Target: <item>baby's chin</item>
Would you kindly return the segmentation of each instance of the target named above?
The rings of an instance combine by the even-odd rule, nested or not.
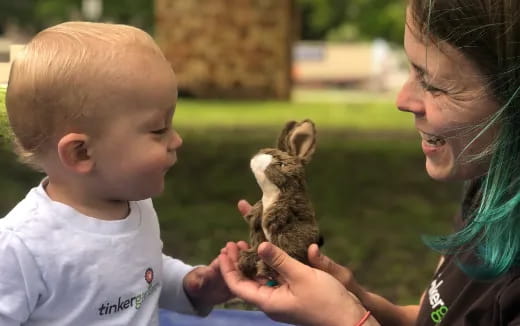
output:
[[[163,182],[163,185],[159,188],[154,191],[151,191],[147,197],[143,198],[144,199],[149,198],[153,198],[159,196],[163,194],[165,188]]]
[[[144,200],[150,198],[154,198],[159,196],[163,194],[165,188],[164,183],[164,181],[161,185],[156,187],[152,189],[148,189],[145,191],[129,195],[124,199],[127,201],[137,201]]]

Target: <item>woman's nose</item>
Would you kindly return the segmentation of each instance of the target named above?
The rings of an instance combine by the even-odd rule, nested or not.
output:
[[[397,96],[396,103],[397,108],[401,111],[408,112],[412,113],[417,116],[421,116],[425,114],[424,95],[424,91],[413,79],[409,78],[402,87]]]

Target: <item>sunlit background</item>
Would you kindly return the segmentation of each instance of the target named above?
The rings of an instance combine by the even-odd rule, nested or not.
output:
[[[394,98],[407,73],[407,64],[402,48],[405,2],[398,0],[75,0],[0,0],[0,192],[0,216],[8,212],[43,176],[19,164],[11,150],[5,114],[4,97],[11,60],[33,35],[44,28],[68,20],[84,20],[130,24],[144,29],[156,39],[178,76],[180,96],[174,124],[184,139],[177,164],[167,176],[167,190],[155,202],[160,218],[165,251],[192,264],[209,263],[227,240],[247,239],[247,227],[234,207],[239,198],[246,198],[252,202],[260,199],[261,193],[249,169],[249,158],[260,148],[272,145],[285,122],[294,119],[312,118],[316,123],[319,137],[317,150],[307,172],[309,187],[325,240],[323,251],[337,261],[353,269],[359,281],[370,289],[400,303],[416,302],[427,283],[436,264],[437,256],[422,244],[420,235],[448,232],[459,196],[459,185],[434,183],[424,172],[424,160],[411,116],[394,109]]]

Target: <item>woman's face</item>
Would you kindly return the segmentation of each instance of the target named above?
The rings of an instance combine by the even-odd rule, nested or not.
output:
[[[497,111],[499,106],[491,95],[484,78],[475,65],[454,48],[446,43],[426,41],[418,37],[410,14],[408,12],[404,40],[405,51],[410,63],[409,76],[398,95],[396,104],[399,110],[412,113],[415,120],[415,125],[422,139],[421,145],[426,158],[426,171],[435,180],[468,180],[486,173],[489,163],[489,157],[468,163],[468,158],[480,153],[491,144],[496,134],[497,127],[490,128],[472,142],[483,128],[475,128],[493,113]]]

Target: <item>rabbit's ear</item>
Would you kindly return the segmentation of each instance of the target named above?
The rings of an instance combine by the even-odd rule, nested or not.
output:
[[[283,136],[285,132],[285,142],[284,140],[285,149],[279,148],[294,156],[297,156],[301,159],[306,162],[310,161],[310,159],[315,150],[316,144],[316,132],[314,123],[310,120],[304,120],[304,121],[297,123],[293,121],[287,124],[286,127],[282,133]],[[279,144],[282,142],[282,137],[280,137]]]
[[[301,159],[306,162],[310,161],[311,157],[315,150],[316,146],[316,131],[314,123],[310,120],[305,120],[295,126],[290,134],[289,143],[290,148],[291,146],[291,154],[298,156]]]
[[[280,135],[278,139],[278,141],[277,148],[285,152],[290,152],[289,139],[290,141],[290,135],[297,123],[296,121],[290,121],[288,122],[287,122]]]

